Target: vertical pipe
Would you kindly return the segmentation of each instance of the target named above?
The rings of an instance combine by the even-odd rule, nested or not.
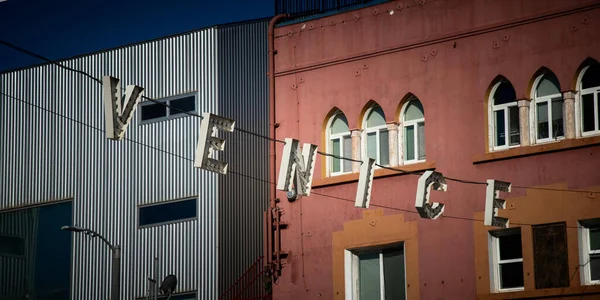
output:
[[[111,300],[120,300],[120,287],[121,253],[121,249],[118,245],[111,248],[112,252],[112,258],[111,289]]]
[[[280,20],[290,16],[286,14],[279,14],[272,18],[269,23],[268,32],[268,39],[269,71],[269,105],[270,111],[269,116],[270,138],[276,138],[275,129],[275,111],[275,65],[274,32],[276,23]],[[269,240],[267,241],[268,247],[268,256],[266,256],[266,263],[268,264],[272,262],[272,254],[273,244],[272,233],[273,229],[272,216],[273,210],[276,206],[276,185],[272,184],[270,191],[270,204],[268,213],[267,224],[268,229],[266,234],[264,236]],[[276,143],[271,141],[269,150],[270,162],[269,179],[273,184],[276,180]]]

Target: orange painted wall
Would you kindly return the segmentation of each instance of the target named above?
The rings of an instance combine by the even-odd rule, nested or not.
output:
[[[492,80],[500,73],[511,81],[519,97],[527,98],[531,77],[543,65],[556,73],[563,90],[571,89],[579,66],[588,56],[600,60],[600,17],[600,2],[593,0],[508,1],[478,0],[427,0],[423,5],[408,0],[392,2],[342,14],[278,28],[276,32],[276,120],[280,125],[275,132],[278,139],[289,137],[316,144],[324,151],[322,126],[327,114],[335,106],[346,114],[351,128],[358,128],[360,111],[371,99],[381,105],[389,123],[396,119],[395,112],[404,96],[411,92],[419,98],[425,109],[427,165],[450,177],[481,181],[494,178],[522,186],[540,186],[560,184],[569,189],[583,189],[600,185],[600,148],[597,140],[567,150],[475,164],[473,160],[487,153],[485,96]],[[438,220],[420,220],[414,207],[418,176],[403,175],[375,178],[371,201],[373,205],[385,206],[382,218],[402,214],[403,222],[417,225],[419,299],[476,299],[479,293],[478,261],[485,258],[478,252],[476,228],[480,223],[468,220],[483,211],[485,186],[449,182],[447,193],[434,192],[431,199],[446,204],[445,217]],[[274,289],[275,299],[340,299],[335,286],[339,284],[339,263],[333,253],[339,232],[349,235],[346,224],[361,220],[364,209],[354,208],[356,180],[316,188],[311,195],[290,203],[283,192],[277,192],[286,213],[282,220],[290,225],[282,233],[282,250],[291,254]],[[318,156],[314,182],[322,182],[324,157]],[[544,205],[536,209],[558,214],[562,206]],[[526,190],[515,188],[510,197],[525,197]],[[534,222],[533,212],[523,212],[523,220]],[[600,205],[588,210],[600,218]],[[559,193],[549,196],[548,202],[563,196]],[[278,144],[278,160],[283,146]]]

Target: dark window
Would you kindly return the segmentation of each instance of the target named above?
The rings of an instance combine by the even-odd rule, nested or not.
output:
[[[144,121],[159,118],[164,117],[167,115],[166,106],[158,104],[151,104],[149,105],[144,105],[140,108],[142,108],[141,120]]]
[[[498,255],[497,259],[499,280],[499,288],[503,289],[520,288],[524,286],[522,252],[521,235],[520,229],[509,229],[495,232],[492,233],[496,239]]]
[[[504,104],[516,101],[516,93],[511,83],[503,80],[497,88],[494,95],[494,105],[497,105]]]
[[[191,96],[187,97],[173,100],[170,101],[170,106],[173,108],[170,108],[170,115],[183,115],[185,111],[186,112],[191,112],[195,110],[195,96]]]
[[[582,87],[583,89],[596,87],[600,87],[600,64],[594,64],[590,66],[589,66],[584,75],[582,79]]]
[[[181,96],[160,100],[158,101],[166,105],[149,102],[145,102],[141,104],[141,122],[146,123],[184,116],[188,113],[196,113],[196,96],[188,94],[188,95]]]
[[[4,235],[0,235],[0,255],[6,255],[23,256],[25,252],[25,242],[24,238],[15,236]]]
[[[566,223],[557,223],[555,224],[549,224],[534,226],[532,227],[533,233],[535,283],[536,289],[569,287],[568,260],[568,254],[566,232]]]
[[[158,300],[168,300],[166,299],[173,300],[195,300],[198,298],[197,297],[196,293],[187,293],[185,294],[174,294],[169,298],[168,296],[160,295],[156,298],[158,298]],[[137,298],[137,300],[145,300],[148,298],[144,297],[142,298]],[[153,299],[151,296],[150,299]]]
[[[191,219],[196,217],[196,209],[197,201],[196,197],[191,199],[181,200],[158,204],[139,207],[139,226],[144,226],[162,223]]]

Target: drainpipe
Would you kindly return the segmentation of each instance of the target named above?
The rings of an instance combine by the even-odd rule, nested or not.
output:
[[[276,23],[282,19],[289,17],[289,14],[280,14],[273,17],[269,23],[268,32],[268,49],[269,63],[268,67],[269,83],[269,105],[270,111],[269,116],[270,138],[276,138],[275,133],[276,126],[275,113],[275,51],[274,46],[275,38],[274,33]],[[276,185],[272,184],[270,191],[270,203],[269,210],[265,215],[266,219],[266,231],[264,237],[266,240],[265,259],[266,257],[265,263],[272,266],[273,254],[273,249],[277,252],[280,250],[274,249],[273,226],[273,213],[276,206]],[[271,182],[276,183],[276,143],[272,140],[270,143],[269,154],[270,165],[269,178]],[[275,256],[279,257],[278,252]],[[277,263],[279,263],[279,259],[277,259]]]

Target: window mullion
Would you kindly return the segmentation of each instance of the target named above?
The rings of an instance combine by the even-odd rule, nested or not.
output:
[[[414,160],[418,160],[419,159],[418,146],[418,123],[416,123],[412,126],[414,126],[414,141],[413,139],[414,145],[414,151],[415,155]]]
[[[509,122],[510,119],[509,114],[510,110],[509,107],[505,107],[504,110],[504,119],[505,125],[504,123],[505,131],[505,145],[506,147],[510,147],[510,141]]]

